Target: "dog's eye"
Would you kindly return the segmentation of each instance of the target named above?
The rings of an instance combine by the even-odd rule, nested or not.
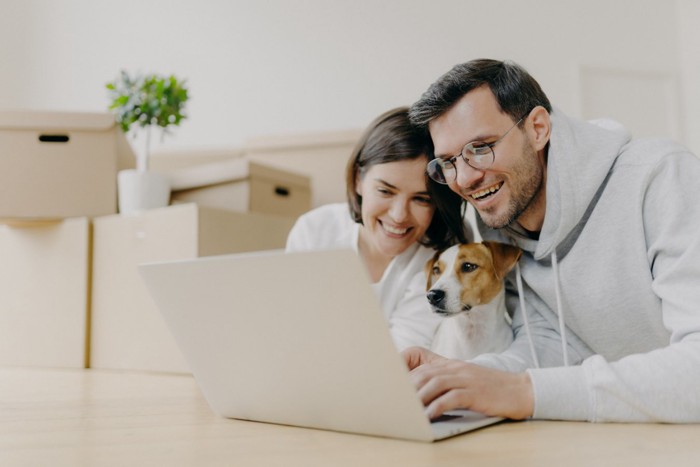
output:
[[[441,274],[440,267],[438,266],[434,266],[432,269],[432,274],[437,276]]]
[[[478,265],[472,263],[466,262],[461,264],[461,272],[465,273],[469,273],[472,272],[478,268]]]

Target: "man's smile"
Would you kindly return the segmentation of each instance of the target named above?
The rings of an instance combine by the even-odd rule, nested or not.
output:
[[[498,192],[503,185],[504,182],[498,182],[498,183],[474,192],[469,195],[470,198],[477,201],[482,200]]]

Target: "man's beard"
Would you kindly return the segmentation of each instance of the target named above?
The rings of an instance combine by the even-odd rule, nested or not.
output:
[[[540,164],[537,153],[531,145],[526,141],[523,146],[523,156],[520,161],[513,169],[514,178],[511,178],[509,187],[511,195],[506,211],[501,214],[495,214],[489,217],[488,213],[482,213],[477,210],[483,222],[492,229],[501,229],[515,222],[532,204],[542,189],[543,181],[543,169]]]

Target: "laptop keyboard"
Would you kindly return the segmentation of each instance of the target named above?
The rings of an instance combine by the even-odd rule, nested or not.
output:
[[[454,415],[444,414],[432,420],[431,419],[431,423],[439,423],[461,418],[465,418],[464,417],[463,415]]]

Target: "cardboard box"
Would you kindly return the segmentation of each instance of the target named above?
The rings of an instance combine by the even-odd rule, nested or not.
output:
[[[105,215],[117,212],[116,174],[118,170],[134,167],[135,158],[123,133],[115,124],[113,115],[105,113],[11,112],[0,112],[0,219],[45,219]]]
[[[143,283],[137,269],[138,264],[143,263],[258,250],[284,248],[286,237],[294,222],[293,218],[252,213],[244,213],[200,207],[191,203],[147,211],[129,216],[112,215],[94,219],[92,302],[91,367],[96,368],[184,372],[190,371]]]
[[[312,199],[311,203],[313,207],[335,202],[343,202],[347,200],[346,193],[345,171],[347,163],[361,135],[361,130],[319,132],[294,135],[264,136],[252,139],[247,142],[243,149],[248,159],[284,170],[294,171],[309,176],[311,184]]]
[[[346,165],[363,131],[355,130],[317,132],[289,135],[270,135],[257,137],[247,141],[243,147],[196,149],[154,153],[151,159],[151,168],[160,172],[191,167],[203,164],[217,163],[239,158],[294,174],[301,174],[309,177],[311,197],[311,208],[329,203],[346,201],[345,174]]]
[[[309,177],[259,163],[252,162],[242,157],[232,157],[218,161],[180,167],[173,169],[159,169],[169,177],[171,186],[171,204],[195,202],[202,206],[245,212],[255,212],[296,217],[312,208]]]
[[[0,365],[84,368],[87,362],[86,334],[88,327],[88,311],[90,248],[90,224],[88,218],[73,218],[55,222],[20,222],[0,225],[0,324]]]

